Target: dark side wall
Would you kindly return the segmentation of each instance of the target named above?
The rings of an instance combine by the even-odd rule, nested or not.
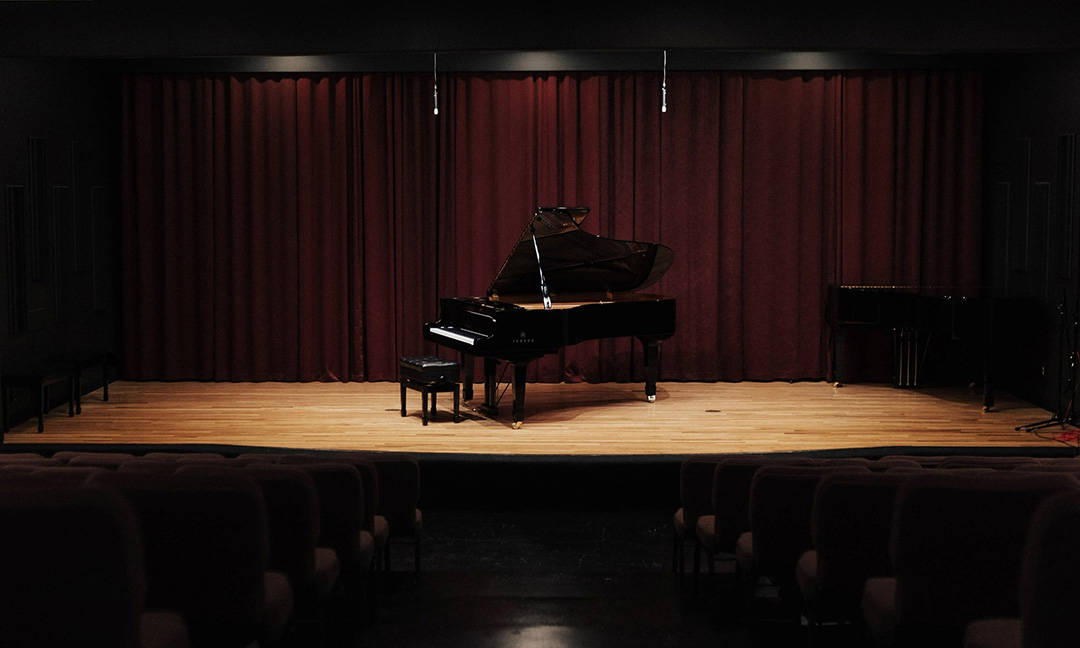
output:
[[[0,266],[0,359],[6,372],[43,358],[83,349],[116,349],[116,211],[119,84],[116,75],[91,64],[57,60],[0,58],[0,181],[0,246],[4,261]],[[29,394],[15,392],[14,420],[28,413]],[[94,388],[101,378],[94,374],[84,389]]]
[[[988,61],[985,89],[985,191],[987,270],[1000,301],[997,336],[1000,354],[999,380],[1013,392],[1053,411],[1069,405],[1068,379],[1075,374],[1074,364],[1080,305],[1077,286],[1080,273],[1080,53],[1065,54],[1016,55]]]

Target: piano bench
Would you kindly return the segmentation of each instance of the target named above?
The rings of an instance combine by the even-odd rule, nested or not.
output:
[[[431,356],[424,357],[403,357],[400,362],[399,369],[401,416],[406,417],[406,388],[420,391],[422,396],[422,423],[426,426],[429,420],[428,395],[431,394],[431,404],[430,417],[434,418],[436,411],[436,397],[439,392],[454,392],[454,423],[460,422],[460,387],[459,383],[460,367],[458,363]]]
[[[36,366],[10,371],[5,371],[0,379],[0,425],[3,434],[8,433],[12,390],[17,388],[28,390],[34,396],[37,418],[37,433],[44,431],[44,414],[49,409],[47,387],[60,383],[65,383],[67,388],[68,416],[75,416],[77,370],[73,364],[61,360],[51,359]]]

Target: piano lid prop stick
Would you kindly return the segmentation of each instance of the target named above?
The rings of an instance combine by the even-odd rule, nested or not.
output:
[[[552,305],[546,281],[542,268],[540,255],[534,227],[530,225],[531,236],[537,260],[539,273],[541,293],[545,310],[550,310]]]
[[[433,59],[433,115],[437,116],[439,114],[438,99],[438,89],[437,66],[437,52],[433,52]]]

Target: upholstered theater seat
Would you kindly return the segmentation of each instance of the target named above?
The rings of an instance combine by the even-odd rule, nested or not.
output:
[[[184,615],[193,646],[238,647],[263,639],[267,612],[266,582],[267,550],[266,512],[259,487],[253,480],[240,474],[153,474],[110,472],[91,478],[88,483],[119,489],[132,505],[144,543],[147,569],[148,603],[151,607],[176,610]]]
[[[1005,618],[1019,616],[1018,590],[1023,549],[1032,515],[1044,499],[1059,492],[1076,491],[1080,484],[1072,476],[1001,471],[993,473],[957,473],[948,470],[922,475],[903,484],[897,496],[889,550],[894,572],[894,579],[870,579],[863,591],[864,622],[877,645],[959,645],[966,624],[981,618]]]
[[[814,497],[811,532],[813,549],[804,553],[796,564],[796,578],[804,603],[804,609],[813,636],[822,620],[848,622],[860,620],[860,601],[865,581],[870,578],[891,576],[892,572],[889,554],[889,547],[894,501],[901,485],[918,473],[892,471],[881,473],[825,475],[818,485]]]
[[[1077,550],[1080,539],[1080,493],[1062,493],[1046,500],[1035,514],[1028,531],[1020,580],[1020,618],[981,619],[968,624],[964,636],[964,648],[1060,648],[1077,645],[1076,612],[1080,607],[1080,554]]]
[[[52,483],[48,474],[20,475],[18,483],[0,482],[0,526],[6,530],[0,538],[0,646],[41,648],[98,645],[122,648],[188,648],[184,619],[173,612],[146,612],[145,570],[141,537],[132,507],[118,494],[107,489]],[[72,529],[77,530],[78,542],[73,542]],[[170,630],[163,630],[167,618]]]

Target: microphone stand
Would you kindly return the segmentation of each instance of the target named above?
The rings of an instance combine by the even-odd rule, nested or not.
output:
[[[530,232],[538,265],[540,286],[542,298],[545,310],[551,310],[552,304],[542,267],[540,253],[538,248],[538,244],[535,233],[535,227],[530,224]]]

